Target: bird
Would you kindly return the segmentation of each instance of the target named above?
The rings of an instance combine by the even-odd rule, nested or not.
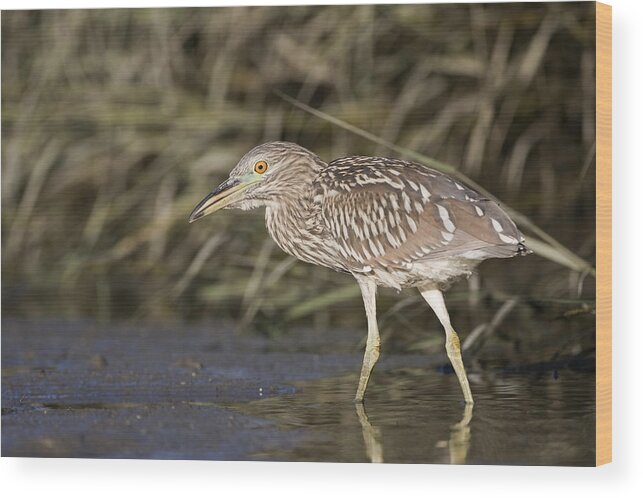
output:
[[[437,316],[445,332],[445,349],[459,383],[465,403],[473,405],[474,401],[463,362],[459,337],[452,325],[443,294],[452,282],[462,277],[468,277],[481,262],[490,258],[508,258],[529,253],[524,237],[506,212],[496,203],[443,172],[406,160],[382,157],[354,156],[339,158],[327,163],[310,150],[291,142],[275,141],[258,145],[245,154],[231,171],[228,178],[199,202],[189,216],[190,223],[221,209],[252,209],[265,207],[265,221],[268,233],[284,252],[302,261],[352,275],[359,285],[367,318],[367,337],[355,402],[363,403],[371,373],[380,356],[381,343],[376,314],[376,294],[379,287],[397,289],[416,288]]]

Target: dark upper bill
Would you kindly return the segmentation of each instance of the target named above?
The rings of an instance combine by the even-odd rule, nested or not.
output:
[[[246,181],[236,178],[229,178],[220,185],[203,199],[193,210],[189,218],[189,222],[191,223],[207,215],[217,211],[238,200],[243,196],[243,191],[255,182],[250,181]]]

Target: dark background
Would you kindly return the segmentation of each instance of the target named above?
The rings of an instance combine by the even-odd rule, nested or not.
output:
[[[592,266],[595,259],[595,60],[593,3],[556,4],[360,6],[124,10],[4,11],[2,20],[2,318],[83,319],[104,323],[233,323],[240,331],[283,337],[297,324],[315,327],[321,333],[331,327],[365,328],[360,293],[352,278],[291,260],[268,239],[261,212],[226,211],[190,226],[186,218],[195,204],[225,177],[243,153],[260,142],[282,139],[298,142],[327,159],[356,154],[401,156],[292,106],[273,92],[277,90],[400,146],[452,165],[528,218]],[[464,339],[477,330],[480,334],[468,354],[483,361],[482,344],[491,347],[493,357],[529,362],[566,357],[592,358],[594,339],[594,280],[592,274],[535,254],[523,259],[484,262],[477,278],[455,285],[447,298],[453,320]],[[408,351],[442,351],[440,326],[416,293],[383,291],[378,302],[384,348]]]

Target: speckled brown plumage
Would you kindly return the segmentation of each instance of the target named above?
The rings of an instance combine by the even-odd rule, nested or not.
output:
[[[479,262],[490,257],[511,257],[525,252],[524,238],[510,218],[498,205],[441,172],[411,162],[388,158],[360,156],[341,158],[324,165],[316,156],[304,181],[290,185],[297,195],[284,195],[279,205],[267,204],[266,221],[270,235],[284,251],[304,261],[375,279],[379,285],[398,289],[423,284],[444,284],[462,275],[468,275]],[[289,147],[289,144],[279,143],[278,147]],[[304,168],[292,164],[291,169]]]
[[[439,290],[456,278],[469,275],[480,262],[489,258],[505,258],[528,253],[523,236],[509,217],[497,204],[445,174],[412,162],[389,158],[357,156],[342,158],[326,163],[313,153],[298,145],[286,142],[271,142],[254,148],[243,157],[232,171],[229,179],[199,204],[190,217],[190,222],[221,207],[248,209],[265,206],[267,230],[280,248],[300,260],[352,274],[360,284],[369,320],[369,341],[356,399],[362,399],[370,373],[379,353],[379,336],[374,318],[375,309],[374,298],[377,285],[395,288],[417,287],[439,317],[447,333],[447,352],[455,368],[467,401],[472,402],[455,332],[452,328]]]

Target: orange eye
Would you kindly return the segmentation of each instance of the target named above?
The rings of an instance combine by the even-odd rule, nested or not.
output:
[[[259,161],[255,164],[254,169],[254,171],[259,174],[263,174],[267,170],[268,166],[266,162],[264,161]]]

